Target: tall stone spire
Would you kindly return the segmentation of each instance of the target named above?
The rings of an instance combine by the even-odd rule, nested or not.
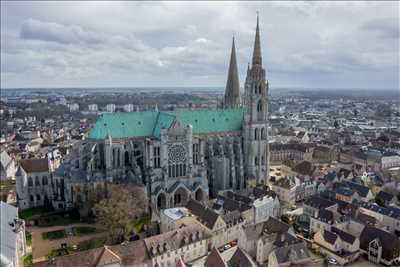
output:
[[[257,19],[256,34],[255,39],[253,52],[252,65],[255,66],[257,65],[262,66],[261,46],[260,42],[259,23],[259,17],[257,13]]]
[[[225,90],[224,107],[229,108],[237,107],[240,106],[240,89],[238,72],[237,65],[235,46],[235,41],[233,36],[231,54],[227,81]]]

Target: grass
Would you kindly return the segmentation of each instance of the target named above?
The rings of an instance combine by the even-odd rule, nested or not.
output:
[[[32,258],[32,254],[31,254],[24,256],[23,261],[23,267],[28,267],[33,265]]]
[[[32,247],[32,236],[30,232],[26,231],[25,233],[26,239],[26,245],[30,247],[31,245]]]
[[[53,215],[49,216],[44,216],[38,219],[38,226],[42,227],[57,226],[67,225],[78,222],[80,221],[69,217],[67,217],[67,218],[60,215]]]
[[[25,210],[23,210],[19,213],[19,217],[22,219],[27,220],[31,219],[34,217],[38,217],[42,214],[45,213],[45,208],[41,206],[37,207],[33,207]]]
[[[74,252],[73,248],[72,247],[68,247],[66,248],[62,248],[53,250],[49,253],[46,255],[46,259],[49,260],[50,260],[56,257],[61,256],[68,255]]]
[[[106,243],[106,239],[105,237],[101,237],[99,238],[94,238],[84,241],[80,242],[78,245],[78,250],[81,251],[87,250],[95,248],[101,247]]]
[[[75,236],[83,236],[91,234],[98,232],[96,228],[95,227],[91,227],[81,226],[79,227],[75,227],[73,228],[73,232]]]
[[[145,224],[146,226],[150,221],[150,217],[145,217],[138,219],[134,224],[134,228],[136,233],[140,233],[143,232]]]
[[[65,230],[58,230],[54,231],[46,232],[42,233],[42,239],[45,240],[52,240],[64,238],[67,236]]]

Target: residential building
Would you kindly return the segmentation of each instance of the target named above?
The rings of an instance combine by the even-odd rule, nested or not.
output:
[[[360,248],[361,252],[367,254],[369,261],[378,264],[382,263],[389,266],[393,266],[399,263],[400,257],[400,241],[397,236],[385,231],[375,227],[370,226],[366,226],[362,232],[360,236]]]
[[[5,150],[3,150],[0,155],[0,181],[9,180],[13,180],[15,179],[16,169],[16,165],[14,159],[11,157],[9,155]]]
[[[294,177],[284,177],[271,184],[272,191],[273,190],[278,196],[280,201],[290,206],[294,205],[296,200],[296,185]]]
[[[0,201],[0,212],[1,216],[0,225],[1,225],[0,230],[1,234],[0,235],[1,242],[0,243],[0,262],[2,267],[19,267],[23,265],[23,257],[26,253],[25,222],[18,217],[18,208],[10,205],[4,202]]]
[[[26,209],[32,207],[47,205],[51,205],[51,201],[53,198],[53,183],[51,169],[51,164],[47,158],[40,159],[28,159],[20,161],[20,165],[16,174],[16,182],[17,204],[20,209]]]

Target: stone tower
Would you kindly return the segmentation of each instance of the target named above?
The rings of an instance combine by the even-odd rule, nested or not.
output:
[[[260,39],[259,26],[259,19],[257,15],[257,20],[256,33],[251,66],[248,67],[245,85],[245,105],[246,109],[245,116],[244,134],[245,142],[244,146],[245,152],[246,173],[247,179],[255,178],[258,183],[266,183],[269,176],[269,159],[268,136],[268,87],[268,81],[266,81],[266,73],[262,66],[262,60]]]
[[[240,94],[240,89],[238,71],[237,66],[236,55],[235,46],[235,42],[234,37],[232,41],[232,46],[228,75],[225,91],[224,102],[224,107],[227,108],[233,108],[238,107],[241,105]]]

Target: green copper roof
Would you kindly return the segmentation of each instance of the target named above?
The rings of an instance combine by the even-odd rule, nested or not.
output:
[[[169,128],[176,119],[180,121],[182,125],[192,125],[194,134],[201,134],[234,131],[238,131],[242,128],[244,112],[244,108],[236,108],[234,109],[206,110],[190,110],[157,112],[157,111],[134,112],[124,113],[105,113],[99,116],[94,126],[89,133],[89,138],[98,139],[104,139],[109,135],[113,138],[146,137],[159,137],[162,128]]]

